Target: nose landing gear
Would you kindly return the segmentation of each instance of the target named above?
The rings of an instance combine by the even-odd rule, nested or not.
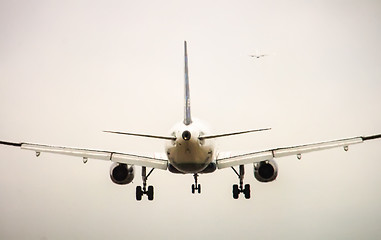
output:
[[[243,185],[244,176],[245,172],[244,169],[244,165],[240,165],[239,168],[239,173],[232,167],[233,170],[237,175],[238,176],[240,181],[239,185],[235,184],[233,186],[233,198],[238,200],[240,192],[241,193],[243,193],[245,197],[245,199],[250,199],[251,195],[250,185],[248,184]]]
[[[201,191],[201,185],[197,183],[198,181],[198,176],[199,176],[196,172],[194,175],[195,184],[192,184],[192,194],[194,194],[197,189],[197,191],[200,195]]]

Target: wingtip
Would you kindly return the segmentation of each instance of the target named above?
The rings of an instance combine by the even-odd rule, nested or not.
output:
[[[376,134],[378,135],[364,136],[363,135],[362,140],[365,141],[370,140],[377,139],[381,138],[381,134]]]
[[[0,141],[0,144],[5,145],[19,147],[21,147],[22,143],[16,143],[12,142]]]

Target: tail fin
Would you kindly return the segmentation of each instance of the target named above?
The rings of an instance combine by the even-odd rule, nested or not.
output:
[[[184,41],[184,50],[185,72],[185,100],[184,119],[184,124],[186,125],[190,125],[192,122],[191,116],[190,101],[189,81],[188,68],[188,64],[187,47],[187,43],[188,42]]]

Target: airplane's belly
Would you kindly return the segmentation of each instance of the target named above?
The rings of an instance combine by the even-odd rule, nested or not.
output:
[[[207,146],[203,146],[188,144],[184,144],[181,146],[174,147],[167,149],[168,158],[171,164],[178,170],[185,173],[195,173],[200,172],[206,168],[212,160],[212,154],[213,152],[211,148]]]

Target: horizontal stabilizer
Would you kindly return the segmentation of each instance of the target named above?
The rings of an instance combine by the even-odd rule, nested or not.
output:
[[[176,140],[176,138],[174,137],[161,136],[153,135],[144,134],[130,133],[124,132],[108,131],[104,131],[102,132],[110,133],[126,135],[135,136],[151,138],[161,139],[168,140]]]
[[[248,130],[246,131],[236,132],[223,134],[213,135],[200,136],[199,139],[201,140],[215,138],[230,136],[235,135],[248,133],[264,131],[269,130],[271,130],[271,128],[265,128],[263,129]]]

